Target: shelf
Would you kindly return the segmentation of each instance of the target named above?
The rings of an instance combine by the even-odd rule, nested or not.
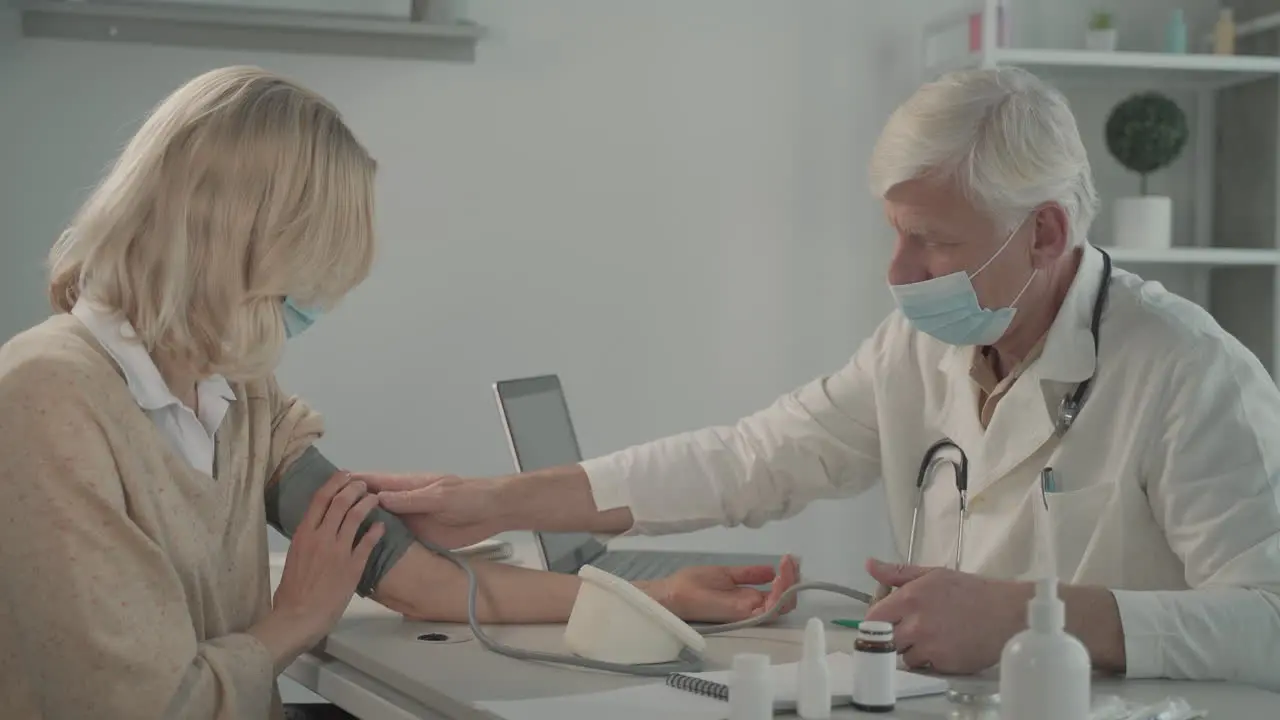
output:
[[[1184,247],[1165,249],[1151,249],[1099,246],[1110,254],[1117,264],[1190,265],[1215,267],[1248,266],[1280,266],[1280,250],[1270,249],[1200,247]]]
[[[1185,87],[1200,89],[1220,89],[1264,79],[1280,79],[1280,57],[1239,55],[1225,56],[1199,53],[1177,54],[1119,51],[1109,52],[1102,51],[999,48],[991,52],[988,64],[1023,67],[1053,82],[1103,85]],[[936,71],[981,66],[984,59],[979,52],[960,57],[959,62],[939,63]]]
[[[484,31],[472,23],[441,24],[358,15],[265,10],[235,7],[161,2],[126,2],[99,0],[20,0],[14,4],[21,10],[23,35],[27,37],[288,52],[313,54],[403,58],[465,62],[474,61],[476,43]]]

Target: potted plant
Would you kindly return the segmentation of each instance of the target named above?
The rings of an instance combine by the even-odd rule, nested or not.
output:
[[[1140,176],[1140,196],[1117,198],[1113,206],[1113,241],[1116,245],[1147,248],[1169,248],[1172,244],[1172,201],[1169,197],[1148,195],[1148,179],[1151,174],[1172,164],[1185,148],[1189,134],[1186,115],[1176,102],[1161,93],[1148,91],[1131,95],[1113,108],[1105,124],[1105,137],[1108,150],[1124,167]]]
[[[1094,51],[1115,51],[1117,44],[1117,29],[1115,28],[1112,14],[1104,11],[1096,11],[1091,18],[1086,36],[1086,49]]]

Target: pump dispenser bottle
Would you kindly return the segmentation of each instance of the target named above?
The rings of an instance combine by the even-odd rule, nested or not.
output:
[[[822,621],[817,617],[809,619],[805,628],[803,652],[798,671],[797,713],[804,720],[828,720],[831,716],[831,688],[830,669],[827,661],[824,628]]]
[[[1028,603],[1028,628],[1009,640],[1002,652],[999,677],[1000,715],[1001,720],[1081,720],[1089,716],[1091,705],[1091,664],[1086,648],[1079,640],[1065,631],[1065,605],[1058,596],[1056,574],[1051,574],[1037,582],[1035,595]]]

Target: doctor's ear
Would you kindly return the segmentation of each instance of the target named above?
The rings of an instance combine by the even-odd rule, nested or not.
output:
[[[1034,236],[1031,243],[1032,263],[1035,268],[1042,268],[1051,264],[1067,251],[1069,244],[1070,223],[1066,212],[1058,203],[1050,203],[1036,209],[1033,226]]]

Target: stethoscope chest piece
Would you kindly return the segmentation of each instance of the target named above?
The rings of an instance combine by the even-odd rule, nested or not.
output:
[[[1077,400],[1073,396],[1069,395],[1062,398],[1056,415],[1055,424],[1055,428],[1056,434],[1060,437],[1064,435],[1072,425],[1082,408],[1082,403]]]

